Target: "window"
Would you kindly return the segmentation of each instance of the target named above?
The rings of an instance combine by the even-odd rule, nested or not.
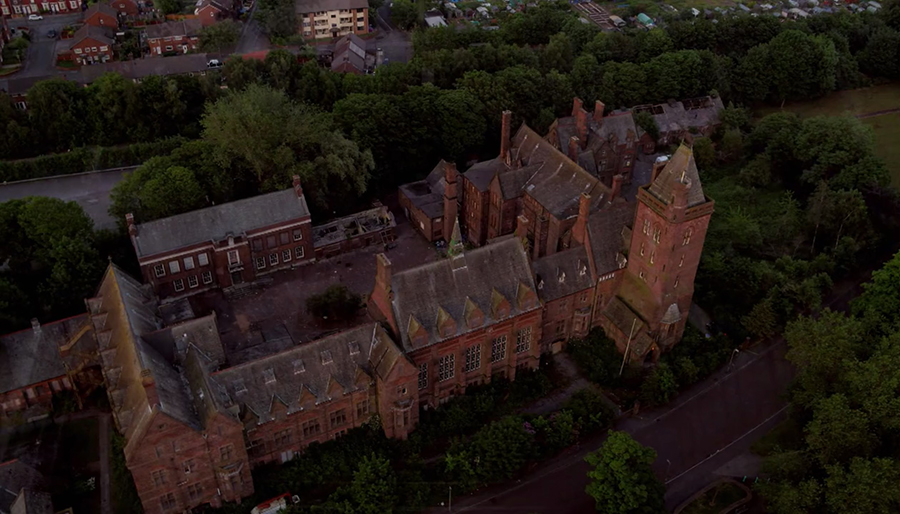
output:
[[[165,266],[162,264],[156,264],[154,267],[154,273],[157,278],[165,276]]]
[[[188,284],[190,288],[195,288],[199,285],[199,281],[197,275],[192,275],[188,277]]]
[[[530,350],[530,346],[532,334],[532,329],[530,326],[522,329],[517,333],[516,340],[516,352],[517,354],[526,352]]]
[[[318,420],[313,420],[302,423],[303,437],[306,438],[320,434],[320,425]]]
[[[180,272],[180,265],[178,261],[170,261],[169,264],[169,269],[172,274],[174,274]]]
[[[651,265],[654,264],[655,258],[655,252],[651,252],[649,259],[649,262]]]
[[[427,363],[420,364],[418,375],[418,389],[421,390],[426,388],[428,383],[428,372]]]
[[[297,359],[293,361],[293,371],[295,375],[298,374],[302,373],[306,371],[305,366],[305,365],[302,359]]]
[[[292,257],[291,252],[288,248],[288,250],[283,250],[282,253],[282,261],[285,262],[289,262]]]
[[[77,54],[81,54],[82,52],[83,51],[79,48],[75,48],[74,51]]]
[[[330,413],[330,426],[333,428],[346,424],[346,416],[345,409],[341,409]]]
[[[263,370],[263,376],[266,385],[271,384],[276,382],[275,372],[273,368],[267,368]]]
[[[220,454],[220,460],[225,461],[231,461],[233,454],[233,445],[227,445],[219,448]]]
[[[204,271],[201,276],[203,284],[208,284],[212,283],[212,273],[209,271]]]
[[[187,489],[190,500],[195,501],[202,497],[202,488],[200,483],[199,483],[189,485]]]
[[[289,243],[289,234],[286,232],[281,232],[279,235],[279,240],[281,245],[284,245]]]
[[[357,404],[356,408],[357,414],[357,419],[360,419],[368,415],[369,411],[369,400],[367,399]]]
[[[302,240],[302,233],[301,229],[297,228],[298,229],[294,229],[292,233],[293,241],[298,241]]]
[[[252,245],[253,251],[261,251],[263,250],[262,241],[260,238],[257,238],[252,240]]]
[[[304,256],[304,247],[300,246],[299,246],[295,248],[295,250],[294,254],[296,259],[302,259]]]
[[[165,470],[156,470],[151,473],[151,477],[155,486],[158,487],[165,484],[166,482],[165,474]]]
[[[645,219],[643,223],[643,226],[642,231],[645,235],[649,235],[650,233],[651,227],[651,223],[649,219]]]
[[[507,335],[502,335],[492,340],[492,344],[491,359],[492,363],[500,361],[506,359],[507,343]]]
[[[189,459],[183,462],[183,464],[184,473],[189,474],[193,472],[196,468],[196,466],[193,459]]]
[[[169,45],[168,44],[165,48],[166,51],[173,51],[173,46]]]
[[[684,262],[685,258],[685,257],[683,254],[680,258],[679,267],[683,267]]]
[[[445,381],[453,377],[455,373],[455,354],[450,354],[444,356],[439,359],[439,381]]]
[[[674,283],[674,287],[677,288],[679,284],[679,277],[676,276]]]
[[[640,271],[639,275],[639,279],[640,278],[646,282],[645,274],[644,271]]]
[[[232,250],[228,252],[228,262],[229,266],[236,265],[240,264],[240,258],[239,254],[237,250]]]
[[[209,264],[208,255],[209,254],[203,253],[202,253],[197,256],[198,258],[198,265],[201,266],[205,266]]]
[[[177,292],[183,291],[185,288],[183,279],[177,279],[173,282],[174,288],[174,290]]]
[[[657,243],[659,243],[660,242],[661,230],[660,228],[655,228],[653,234],[653,241]]]
[[[682,245],[684,246],[689,245],[692,234],[692,229],[688,228],[683,237],[683,240]]]
[[[265,258],[261,257],[257,257],[256,260],[256,267],[259,271],[260,270],[264,269],[266,266],[266,262]]]
[[[168,493],[161,497],[161,507],[163,511],[167,511],[175,509],[177,505],[174,493]]]
[[[274,441],[276,446],[282,446],[287,445],[291,443],[291,429],[285,429],[274,433]]]
[[[640,246],[640,251],[639,249],[640,256],[644,256],[645,254],[645,246],[643,242],[642,242]]]
[[[96,53],[98,52],[98,48],[96,47],[91,47],[91,52]]]
[[[465,354],[465,372],[470,372],[480,368],[481,360],[481,344],[477,344],[466,348]]]
[[[556,323],[555,332],[557,336],[560,336],[564,334],[565,330],[565,320],[561,320]]]
[[[273,266],[277,265],[279,261],[278,254],[277,253],[273,253],[268,256],[269,264]]]
[[[271,249],[276,247],[277,246],[276,241],[276,236],[274,235],[268,235],[266,239],[266,244],[268,249]]]

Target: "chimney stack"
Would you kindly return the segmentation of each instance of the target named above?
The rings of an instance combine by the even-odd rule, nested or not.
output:
[[[599,123],[604,115],[605,105],[602,101],[596,99],[595,108],[593,114],[593,120]]]
[[[612,179],[612,185],[610,198],[610,202],[614,201],[621,194],[621,190],[624,179],[624,176],[620,174],[615,174]]]
[[[573,117],[577,117],[579,111],[581,111],[583,107],[583,102],[580,98],[576,97],[575,97],[573,101],[573,106],[572,115]]]
[[[588,128],[587,112],[583,108],[579,108],[575,114],[576,122],[576,134],[581,142],[585,143],[587,142]]]
[[[504,110],[502,114],[501,140],[500,159],[505,162],[509,160],[509,153],[511,142],[511,120],[512,112],[508,110]]]
[[[133,237],[137,235],[137,230],[136,226],[134,222],[134,217],[132,213],[128,213],[125,217],[126,221],[127,229],[129,236]]]
[[[293,188],[298,198],[303,196],[303,190],[301,184],[299,175],[293,175]]]
[[[391,287],[391,263],[387,256],[383,253],[376,254],[376,268],[375,285],[368,299],[367,305],[367,309],[370,316],[377,321],[386,321],[393,331],[396,337],[398,328],[392,307],[393,293]]]
[[[570,159],[577,163],[578,161],[578,155],[580,151],[580,141],[578,137],[572,136],[569,141],[568,148],[568,155]]]
[[[527,217],[523,215],[518,215],[516,221],[515,236],[520,239],[524,239],[527,237],[529,221]]]
[[[455,222],[458,216],[457,186],[458,174],[455,163],[443,161],[445,182],[444,195],[443,223],[442,230],[443,238],[449,243]]]
[[[584,245],[586,238],[586,229],[589,217],[591,197],[586,193],[581,193],[579,200],[579,209],[577,218],[572,230],[572,240],[579,245]]]
[[[31,321],[32,328],[35,333],[40,333],[41,331],[41,325],[38,319],[36,318],[32,318]]]

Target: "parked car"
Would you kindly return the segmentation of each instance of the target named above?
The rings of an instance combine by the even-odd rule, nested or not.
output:
[[[43,16],[35,14],[31,14],[28,16],[28,20],[31,21],[36,21],[43,20]]]
[[[52,29],[47,32],[47,37],[51,39],[56,39],[57,35],[57,31]]]
[[[218,59],[210,59],[207,64],[208,68],[218,68],[223,66],[223,63]]]

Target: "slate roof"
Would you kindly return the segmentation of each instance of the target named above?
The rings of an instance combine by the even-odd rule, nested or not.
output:
[[[85,10],[84,15],[84,19],[86,19],[98,12],[105,14],[114,18],[117,18],[118,11],[110,6],[108,3],[98,2],[91,5]]]
[[[623,230],[633,222],[635,206],[635,202],[615,201],[597,212],[591,214],[587,226],[589,243],[597,274],[602,275],[619,269],[618,256],[626,249],[628,242],[623,235]]]
[[[167,57],[163,59],[139,59],[127,61],[117,61],[97,64],[80,68],[80,83],[89,84],[105,74],[111,72],[118,73],[127,79],[138,80],[152,75],[165,76],[199,72],[206,72],[209,59],[206,53],[200,54],[184,54]]]
[[[501,191],[505,200],[516,198],[522,195],[525,186],[533,175],[540,169],[540,164],[536,165],[526,166],[500,174],[499,179]]]
[[[75,33],[73,37],[69,42],[67,47],[71,48],[86,38],[90,38],[95,40],[100,43],[107,45],[111,45],[115,42],[112,38],[112,28],[100,27],[85,24],[79,29]]]
[[[692,207],[707,202],[703,191],[698,171],[691,147],[682,143],[676,152],[670,157],[668,162],[648,188],[649,192],[665,203],[671,203],[676,188],[688,186],[688,206]]]
[[[463,174],[479,191],[484,192],[488,190],[491,181],[495,175],[508,169],[505,163],[499,157],[489,160],[476,163],[465,172]]]
[[[34,468],[17,459],[13,459],[0,464],[0,512],[10,512],[12,504],[14,503],[22,489],[37,490],[43,489],[46,485],[45,479],[41,473]]]
[[[443,195],[446,187],[444,167],[445,161],[441,160],[424,180],[401,185],[400,189],[413,205],[424,212],[429,218],[434,219],[443,215]]]
[[[550,255],[534,261],[533,265],[538,295],[544,301],[552,301],[591,288],[594,283],[591,275],[586,248],[581,246]]]
[[[393,294],[392,306],[400,334],[402,347],[408,352],[453,337],[495,324],[501,320],[496,317],[494,308],[499,300],[505,299],[510,305],[508,318],[540,307],[537,302],[520,302],[528,293],[537,294],[527,255],[519,238],[510,238],[477,249],[466,251],[456,256],[394,274],[390,280]],[[443,337],[437,331],[438,312],[442,310],[455,322],[456,331]],[[427,340],[412,341],[409,335],[410,324],[420,324],[427,334]],[[481,310],[484,320],[482,325],[469,327],[466,314],[472,314],[475,309]]]
[[[725,108],[720,97],[704,97],[695,99],[689,99],[682,101],[660,104],[664,113],[652,115],[661,132],[688,130],[693,127],[699,128],[712,126],[719,123],[719,112]]]
[[[87,314],[39,326],[37,329],[28,329],[0,337],[0,393],[4,393],[48,380],[67,375],[60,352],[60,347],[74,339],[80,339],[90,328]]]
[[[10,509],[10,514],[54,514],[51,496],[49,493],[36,491],[29,489],[22,489]]]
[[[344,9],[361,9],[368,8],[367,0],[295,0],[295,11],[299,14],[306,14],[324,11],[328,11]]]
[[[603,312],[604,316],[608,318],[615,326],[627,336],[630,334],[633,337],[642,331],[646,325],[639,315],[618,297],[613,297]]]
[[[178,249],[205,242],[224,239],[230,234],[237,236],[261,228],[289,221],[301,219],[310,216],[305,197],[298,197],[293,189],[284,190],[197,210],[174,216],[137,225],[137,234],[135,241],[138,257],[145,257]]]
[[[148,39],[153,39],[176,36],[198,36],[202,26],[201,20],[197,19],[185,19],[185,20],[165,22],[160,24],[150,25],[146,27],[145,32]]]
[[[349,34],[340,38],[335,44],[331,66],[333,70],[337,69],[342,63],[348,62],[355,68],[361,72],[366,69],[366,42],[358,36],[354,34]]]
[[[290,413],[330,400],[329,388],[348,393],[361,388],[368,388],[373,378],[370,372],[386,377],[397,360],[403,357],[388,335],[378,324],[370,323],[329,337],[297,346],[286,351],[214,373],[210,378],[221,387],[222,401],[227,405],[242,405],[258,418],[259,424],[272,420],[271,414],[275,402],[281,402]]]
[[[607,116],[603,117],[601,122],[598,127],[594,129],[592,136],[597,135],[603,140],[608,140],[611,135],[616,137],[619,144],[626,142],[629,136],[633,138],[637,138],[637,129],[633,119],[632,111],[624,111],[611,113]]]

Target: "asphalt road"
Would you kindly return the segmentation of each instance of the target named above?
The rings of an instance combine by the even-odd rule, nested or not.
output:
[[[244,22],[241,35],[235,50],[235,54],[243,54],[270,49],[271,45],[267,37],[263,32],[261,27],[258,22],[254,19],[257,8],[257,2],[255,2],[246,21]]]
[[[54,67],[57,53],[57,45],[64,45],[65,43],[56,39],[47,37],[47,33],[52,29],[59,33],[64,26],[71,25],[81,20],[82,13],[72,13],[68,14],[45,15],[43,20],[31,21],[24,19],[15,19],[9,20],[9,28],[29,27],[32,39],[28,49],[26,58],[22,71],[16,74],[17,77],[34,77],[52,75],[65,75]]]
[[[4,184],[0,184],[0,202],[32,196],[43,196],[77,202],[94,221],[96,228],[105,228],[112,229],[116,228],[116,222],[107,212],[110,205],[109,193],[115,184],[123,178],[125,172],[133,168],[56,177],[33,181]]]

